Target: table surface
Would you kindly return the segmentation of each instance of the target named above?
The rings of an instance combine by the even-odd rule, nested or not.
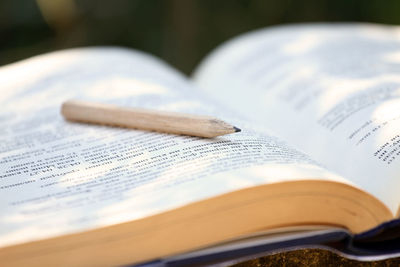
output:
[[[243,262],[232,266],[233,267],[259,267],[282,266],[290,267],[291,266],[333,266],[337,267],[342,266],[365,266],[369,267],[392,266],[400,266],[400,257],[386,260],[369,262],[362,262],[341,257],[341,256],[329,251],[318,249],[306,249],[300,250],[279,253]]]

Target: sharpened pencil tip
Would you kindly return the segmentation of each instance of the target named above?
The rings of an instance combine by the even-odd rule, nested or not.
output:
[[[234,127],[235,132],[241,132],[241,129],[238,128],[234,126],[233,129]]]

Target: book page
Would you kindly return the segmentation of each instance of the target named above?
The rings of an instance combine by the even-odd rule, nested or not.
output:
[[[252,32],[237,38],[218,49],[205,60],[195,74],[195,80],[201,88],[230,107],[234,107],[275,132],[286,140],[322,163],[329,169],[340,174],[383,201],[396,213],[400,202],[400,55],[400,29],[395,27],[360,24],[341,24],[333,25],[316,24],[278,27]]]
[[[184,77],[162,62],[150,56],[137,52],[113,48],[93,48],[66,51],[38,57],[2,68],[0,72],[1,93],[0,138],[0,247],[59,235],[87,230],[141,218],[213,196],[256,185],[299,179],[340,179],[324,170],[307,156],[290,147],[275,137],[257,132],[232,112],[223,111],[221,107],[197,93]],[[60,115],[60,103],[71,98],[130,106],[215,116],[243,128],[241,133],[210,139],[206,139],[67,122]]]

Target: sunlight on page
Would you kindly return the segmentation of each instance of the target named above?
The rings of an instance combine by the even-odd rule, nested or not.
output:
[[[380,104],[375,108],[374,109],[373,116],[372,116],[377,123],[381,123],[385,122],[389,118],[399,117],[400,107],[400,99],[393,99]],[[399,91],[400,93],[400,89],[399,87]]]
[[[163,105],[158,109],[163,110],[175,111],[177,112],[181,110],[195,110],[199,108],[201,108],[201,104],[197,103],[199,102],[191,101],[181,101],[173,103]]]
[[[64,69],[73,64],[79,59],[79,55],[71,53],[71,54],[56,53],[51,57],[37,56],[19,63],[12,64],[3,68],[0,77],[0,82],[3,88],[7,86],[8,90],[2,90],[0,97],[0,101],[2,102],[13,96],[25,91],[27,88],[42,78],[46,73],[58,71]]]
[[[349,184],[348,181],[313,165],[299,164],[287,166],[279,164],[269,164],[267,165],[258,166],[242,169],[238,169],[234,171],[208,175],[201,179],[193,180],[188,183],[176,184],[172,187],[162,187],[162,190],[155,190],[151,187],[159,186],[156,184],[151,184],[133,190],[127,193],[132,197],[101,209],[98,214],[100,219],[96,222],[100,225],[116,223],[121,221],[133,219],[151,215],[173,207],[167,205],[175,202],[175,208],[199,199],[215,196],[227,192],[259,185],[288,181],[309,179],[337,181]],[[152,192],[152,196],[150,199],[145,192]]]
[[[317,85],[324,89],[324,93],[320,95],[320,97],[317,103],[318,107],[319,115],[321,116],[338,103],[346,99],[353,93],[355,93],[368,86],[371,86],[371,81],[363,79],[353,79],[335,78],[326,76],[317,81]]]
[[[115,77],[113,78],[104,80],[100,80],[91,84],[88,88],[84,90],[84,96],[94,99],[100,99],[108,101],[112,98],[123,98],[128,96],[132,97],[140,95],[153,95],[151,94],[160,95],[165,94],[170,91],[165,87],[149,82],[141,81],[134,78],[120,77]]]
[[[306,64],[300,67],[299,66],[298,71],[291,76],[284,79],[279,78],[279,82],[274,83],[276,84],[269,85],[270,76],[287,76],[283,75],[288,69],[296,67],[294,63],[290,67],[284,68],[278,68],[274,71],[269,72],[265,79],[261,79],[254,84],[256,86],[260,88],[267,87],[265,85],[272,86],[275,93],[280,98],[289,100],[290,99],[296,98],[297,95],[301,94],[297,87],[302,84],[311,79],[315,79],[314,76],[317,70],[318,66],[312,63]],[[260,92],[261,96],[258,100],[268,104],[271,100],[271,94],[270,90],[265,90],[265,92]],[[286,88],[293,88],[288,90],[283,90]],[[321,82],[321,80],[317,80],[316,82]]]
[[[395,51],[397,52],[392,52],[384,54],[383,56],[383,60],[387,62],[394,63],[400,63],[400,51]]]
[[[23,228],[19,229],[15,231],[11,231],[5,234],[2,234],[2,238],[0,242],[0,245],[7,244],[12,244],[16,242],[21,242],[25,240],[27,236],[31,236],[33,232],[34,233],[41,233],[40,235],[44,237],[44,238],[49,237],[50,237],[56,233],[57,233],[57,230],[46,228],[46,231],[43,231],[43,228],[36,225],[32,225],[34,226],[27,226]],[[10,221],[9,223],[14,223],[14,221]]]
[[[104,223],[109,224],[124,220],[130,220],[153,214],[171,207],[171,203],[180,206],[184,203],[189,203],[202,197],[198,192],[205,192],[203,197],[212,195],[209,181],[212,181],[212,188],[215,189],[218,185],[213,178],[208,178],[197,184],[194,180],[190,181],[190,177],[195,177],[195,173],[201,173],[202,179],[209,176],[207,173],[212,168],[213,162],[216,158],[215,155],[205,155],[203,157],[186,161],[181,164],[175,164],[162,172],[154,179],[145,184],[141,185],[123,193],[123,199],[98,211],[98,215],[103,219],[97,223],[103,224]],[[217,192],[229,190],[225,182]],[[222,153],[216,156],[221,159],[227,156]],[[189,186],[182,185],[189,177]],[[203,184],[207,187],[203,189],[201,188]],[[112,213],[114,216],[107,216]],[[153,197],[148,197],[150,193]]]
[[[285,53],[290,54],[303,54],[309,51],[318,45],[321,41],[321,37],[313,33],[309,34],[307,34],[307,33],[303,35],[294,40],[289,44],[287,44],[282,47],[282,51]]]
[[[338,182],[354,185],[354,184],[342,177],[338,175],[317,167],[313,165],[299,164],[299,165],[288,167],[290,166],[271,165],[264,167],[259,166],[257,167],[252,167],[249,171],[253,176],[251,177],[256,177],[260,178],[265,179],[270,183],[276,183],[284,181],[288,181],[309,179],[337,181]],[[298,177],[296,178],[290,178],[292,177]]]
[[[393,142],[399,134],[400,133],[396,130],[400,128],[400,99],[396,99],[394,100],[387,101],[379,105],[374,109],[373,116],[373,125],[375,126],[374,131],[378,133],[375,143],[379,146],[389,141],[388,138],[389,136]],[[396,143],[394,143],[389,146],[396,148]]]
[[[380,25],[376,25],[371,23],[366,26],[361,25],[358,30],[362,33],[362,35],[367,37],[371,39],[374,39],[382,41],[387,41],[388,39],[389,34],[391,38],[400,40],[400,29],[394,28],[396,27],[387,28],[384,26]]]
[[[14,109],[17,105],[22,110],[30,111],[31,112],[34,110],[38,112],[42,109],[42,106],[37,104],[38,103],[45,103],[50,99],[55,102],[61,103],[66,99],[72,98],[74,95],[71,90],[70,92],[63,95],[60,95],[56,89],[55,87],[54,90],[49,90],[33,94],[28,98],[22,98],[18,100],[13,100]]]

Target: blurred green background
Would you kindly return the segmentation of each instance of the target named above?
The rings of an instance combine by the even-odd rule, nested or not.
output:
[[[56,50],[74,47],[102,45],[114,45],[134,48],[149,52],[162,58],[183,72],[189,74],[200,60],[210,51],[222,42],[241,33],[254,29],[284,23],[327,21],[362,21],[393,24],[400,24],[400,1],[396,0],[353,1],[349,0],[328,1],[324,0],[306,0],[302,1],[290,0],[168,0],[121,0],[105,1],[83,0],[0,0],[0,66],[35,55]]]

